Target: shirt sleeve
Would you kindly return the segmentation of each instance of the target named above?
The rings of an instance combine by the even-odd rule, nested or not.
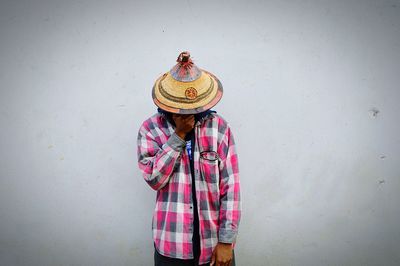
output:
[[[240,185],[239,179],[238,158],[236,151],[235,141],[231,130],[228,125],[224,138],[219,147],[219,152],[221,160],[219,170],[220,168],[220,204],[218,241],[225,243],[235,243],[241,216],[241,208]]]
[[[168,182],[174,171],[175,165],[181,156],[181,152],[187,143],[183,140],[174,132],[164,144],[160,145],[156,142],[154,137],[149,130],[148,130],[142,125],[138,132],[137,143],[137,149],[138,165],[143,175],[144,179],[153,190],[158,190],[164,187]]]

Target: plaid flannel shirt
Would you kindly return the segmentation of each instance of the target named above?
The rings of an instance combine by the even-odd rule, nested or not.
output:
[[[175,133],[175,128],[163,114],[157,113],[142,123],[138,133],[137,143],[138,165],[143,174],[144,179],[150,187],[157,191],[155,208],[152,219],[152,230],[154,243],[158,252],[165,256],[182,259],[193,259],[192,245],[193,223],[193,205],[191,185],[192,182],[188,155],[185,148],[186,142]],[[197,205],[199,217],[200,237],[200,253],[199,264],[210,263],[213,250],[218,242],[235,244],[241,215],[240,186],[239,180],[238,159],[231,129],[225,120],[219,115],[215,113],[209,113],[195,124],[194,168]]]

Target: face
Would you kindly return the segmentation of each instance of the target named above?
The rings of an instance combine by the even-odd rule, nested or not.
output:
[[[194,115],[182,114],[172,114],[172,119],[177,126],[189,123],[194,123]]]
[[[193,115],[185,114],[172,114],[173,119],[177,119],[176,118],[180,119],[184,119],[189,117]]]

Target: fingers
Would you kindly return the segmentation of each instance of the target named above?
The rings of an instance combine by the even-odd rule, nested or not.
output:
[[[229,262],[223,263],[225,262],[219,262],[217,260],[215,265],[218,266],[228,266],[232,264]],[[211,263],[210,265],[212,265]]]
[[[215,266],[230,266],[232,264],[232,260],[225,261],[221,260],[218,259],[216,255],[213,255],[213,256],[211,260],[210,266],[214,265],[215,262]]]
[[[189,122],[190,121],[194,121],[194,115],[190,115],[182,117],[183,120]]]
[[[182,115],[173,115],[173,119],[177,125],[187,125],[194,126],[194,124],[195,120],[194,115],[186,115],[188,116]]]
[[[187,121],[193,128],[194,124],[194,120],[195,120],[193,115],[191,116],[188,118],[187,117]]]
[[[226,260],[225,258],[225,260],[222,258],[217,257],[219,256],[213,255],[212,260],[212,261],[214,260],[215,265],[218,266],[230,266],[232,263],[232,259]],[[214,264],[209,264],[212,265]]]
[[[215,263],[215,251],[212,255],[210,266],[213,266]]]
[[[183,125],[184,124],[189,128],[187,129],[192,129],[194,126],[194,117],[192,114],[191,116],[183,118],[182,121]]]

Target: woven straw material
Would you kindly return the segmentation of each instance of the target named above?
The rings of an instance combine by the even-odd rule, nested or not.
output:
[[[155,104],[162,109],[174,113],[189,114],[193,114],[201,112],[211,108],[221,99],[223,90],[221,83],[214,75],[207,71],[201,69],[201,75],[195,80],[187,82],[178,81],[168,72],[157,79],[153,87],[153,99]]]

